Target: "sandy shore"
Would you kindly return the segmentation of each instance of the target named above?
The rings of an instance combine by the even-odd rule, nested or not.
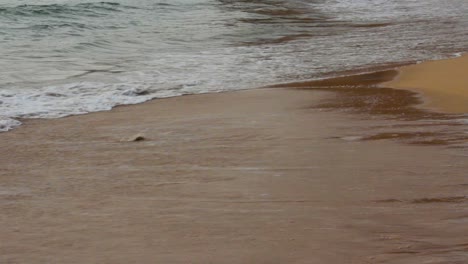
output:
[[[468,113],[468,73],[467,69],[468,63],[468,54],[457,58],[451,59],[425,62],[421,64],[413,65],[400,68],[400,74],[395,80],[384,84],[387,87],[402,89],[410,89],[424,94],[425,102],[424,106],[440,111],[456,113]]]
[[[0,162],[0,263],[321,263],[465,263],[468,257],[467,163],[465,126],[459,124],[457,116],[425,112],[413,107],[420,97],[411,92],[373,87],[395,73],[385,72],[336,80],[315,89],[262,89],[229,93],[188,96],[158,100],[139,105],[120,107],[108,112],[51,120],[30,120],[14,131],[0,134],[0,147],[3,153]],[[142,141],[132,142],[125,140],[140,133],[146,138]],[[343,81],[355,88],[342,88]]]

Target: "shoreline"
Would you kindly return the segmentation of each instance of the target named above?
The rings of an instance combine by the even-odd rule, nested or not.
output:
[[[455,114],[463,114],[468,113],[468,78],[463,69],[468,67],[468,53],[462,53],[454,57],[436,60],[429,60],[417,63],[402,64],[395,66],[380,67],[375,69],[361,72],[357,72],[336,77],[277,84],[266,86],[266,88],[297,88],[301,89],[308,88],[314,89],[321,88],[366,87],[371,87],[390,88],[400,90],[404,90],[417,93],[422,100],[420,104],[416,106],[428,111]]]
[[[426,108],[430,110],[439,111],[450,113],[468,113],[468,78],[464,70],[468,65],[468,54],[463,54],[458,57],[439,60],[428,61],[413,65],[404,66],[398,69],[399,74],[392,80],[381,84],[382,87],[386,87],[398,89],[404,89],[418,92],[423,96],[424,100],[422,107]]]
[[[7,133],[0,133],[0,146],[5,154],[0,161],[0,235],[5,243],[0,243],[0,262],[11,263],[269,263],[384,263],[399,264],[426,262],[464,262],[468,227],[466,161],[466,125],[457,124],[457,115],[425,111],[415,107],[420,100],[416,92],[376,87],[378,83],[395,75],[394,70],[320,82],[323,87],[312,89],[270,88],[176,97],[117,107],[110,111],[46,120],[27,120],[24,125]],[[139,134],[144,140],[131,141]]]
[[[418,63],[396,63],[388,65],[366,68],[362,68],[358,70],[350,70],[340,73],[334,77],[327,77],[320,79],[277,84],[249,89],[226,91],[220,93],[226,93],[256,89],[273,88],[310,88],[314,89],[329,88],[337,88],[358,86],[363,87],[376,87],[389,88],[410,91],[418,93],[423,100],[420,102],[416,102],[416,107],[420,107],[427,111],[457,114],[468,113],[468,107],[465,101],[468,100],[468,89],[460,86],[468,87],[468,82],[459,71],[455,76],[448,73],[443,77],[436,77],[437,80],[446,79],[465,80],[463,84],[457,83],[457,93],[442,96],[446,98],[440,98],[442,89],[435,87],[429,89],[420,86],[426,86],[427,82],[423,85],[419,85],[418,82],[421,78],[421,74],[427,71],[426,63],[431,65],[448,62],[450,64],[452,60],[463,59],[462,64],[468,64],[468,53],[459,53],[461,54],[450,58],[435,60],[429,60]],[[3,133],[17,129],[25,122],[29,120],[49,120],[49,118],[13,118],[6,117],[4,125],[12,124],[12,128],[0,132]],[[156,100],[164,100],[172,97],[166,98],[154,98],[141,103],[124,105],[117,105],[108,110],[78,114],[78,116],[111,111],[116,108],[144,104]],[[441,105],[433,102],[434,98],[437,101],[448,101],[453,100],[457,101],[457,106],[453,106],[446,102]],[[192,96],[201,94],[185,94],[179,96]],[[420,74],[412,81],[406,79],[411,79],[416,74]],[[59,118],[67,118],[76,115],[65,116]],[[368,75],[372,79],[366,79]],[[440,69],[441,65],[435,67]],[[404,75],[405,80],[401,81]],[[432,78],[429,82],[435,81]],[[443,64],[442,68],[447,66]]]

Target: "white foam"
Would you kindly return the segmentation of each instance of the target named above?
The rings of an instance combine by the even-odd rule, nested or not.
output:
[[[5,132],[10,130],[16,127],[21,125],[21,122],[17,120],[11,118],[5,117],[0,116],[0,132]]]
[[[15,118],[55,118],[92,112],[108,110],[117,105],[139,103],[153,99],[192,94],[235,90],[260,87],[265,85],[324,77],[323,73],[339,72],[391,63],[435,59],[439,46],[451,50],[464,50],[466,41],[464,10],[457,5],[440,10],[437,0],[396,2],[380,0],[376,1],[365,0],[359,1],[339,0],[324,4],[299,0],[301,7],[311,5],[313,11],[309,14],[314,17],[315,13],[330,16],[322,29],[320,22],[311,28],[306,22],[303,29],[293,18],[291,24],[282,18],[278,21],[285,26],[274,30],[268,23],[249,23],[265,17],[249,12],[228,12],[216,5],[206,4],[185,10],[181,13],[175,9],[163,19],[168,11],[161,9],[161,16],[151,14],[156,20],[148,19],[137,12],[138,16],[146,18],[141,25],[125,24],[125,21],[135,21],[117,16],[115,22],[129,31],[119,31],[119,42],[113,33],[105,34],[96,39],[94,45],[81,46],[100,34],[93,31],[83,35],[76,34],[65,41],[56,41],[52,33],[38,42],[35,31],[18,35],[16,29],[9,35],[15,42],[0,43],[0,53],[6,55],[12,54],[12,60],[6,59],[0,60],[3,75],[0,81],[0,113],[2,117],[0,131],[7,131],[20,124]],[[312,37],[300,37],[295,40],[276,43],[274,37],[292,36],[309,32]],[[454,24],[438,22],[446,17],[462,20]],[[108,26],[116,27],[107,16],[105,21],[97,20]],[[422,23],[412,18],[424,16],[429,23]],[[381,27],[348,27],[354,25],[384,25]],[[431,34],[426,34],[433,24],[437,26]],[[23,20],[24,27],[31,26],[29,20]],[[265,2],[261,8],[275,7]],[[93,23],[88,16],[83,24]],[[34,49],[18,49],[17,47],[34,47]],[[441,57],[446,57],[446,51],[440,51]],[[445,28],[459,25],[452,31]],[[193,23],[185,23],[188,16]],[[58,44],[51,50],[51,42]],[[241,45],[247,42],[259,45]],[[252,7],[258,8],[258,4],[254,3]]]
[[[55,118],[92,112],[109,110],[116,105],[140,103],[155,98],[160,98],[180,95],[183,93],[177,89],[162,88],[158,90],[154,89],[147,85],[139,84],[114,84],[94,82],[80,82],[54,86],[50,86],[37,89],[19,89],[15,90],[15,94],[9,93],[0,93],[2,104],[0,104],[0,112],[7,117],[36,118]]]

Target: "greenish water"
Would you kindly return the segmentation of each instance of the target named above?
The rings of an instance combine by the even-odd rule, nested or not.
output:
[[[19,124],[14,118],[52,118],[111,109],[114,105],[139,103],[152,99],[188,94],[246,89],[277,83],[318,78],[345,70],[397,63],[449,57],[468,49],[468,2],[464,0],[442,1],[431,0],[427,1],[299,0],[282,1],[278,0],[239,1],[219,0],[138,0],[91,1],[77,0],[46,0],[38,1],[0,0],[0,131],[5,131]]]

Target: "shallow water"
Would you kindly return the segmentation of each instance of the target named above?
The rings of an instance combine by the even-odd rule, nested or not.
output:
[[[339,73],[347,70],[449,57],[468,49],[468,2],[461,0],[448,1],[411,1],[289,0],[230,1],[226,0],[144,0],[140,1],[118,0],[104,2],[76,0],[48,0],[36,1],[0,0],[0,132],[21,124],[14,118],[51,118],[111,109],[114,105],[139,103],[151,99],[198,93],[245,89],[284,82],[314,79]]]

